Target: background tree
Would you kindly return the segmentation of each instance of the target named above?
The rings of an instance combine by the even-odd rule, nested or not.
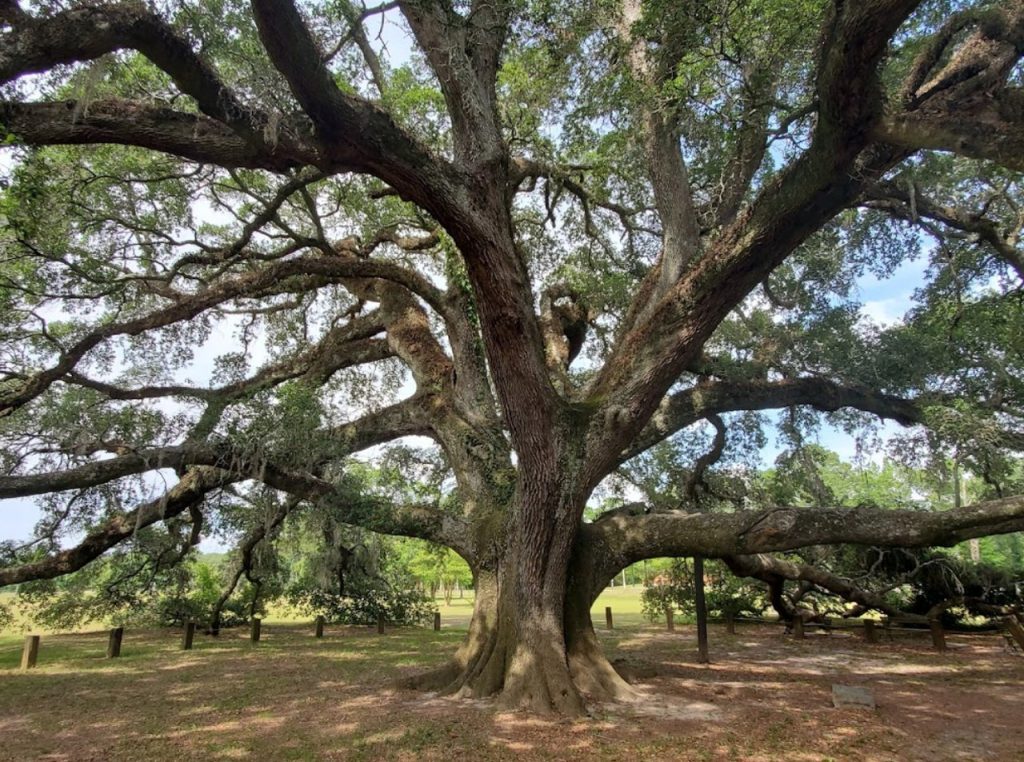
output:
[[[690,554],[769,563],[751,554],[833,543],[924,547],[1022,528],[1024,500],[1004,488],[1020,438],[1020,172],[1024,139],[1018,62],[1024,46],[1024,4],[902,0],[577,3],[409,0],[372,7],[278,0],[86,5],[1,1],[0,116],[13,157],[5,192],[0,329],[1,497],[46,496],[37,539],[5,549],[0,586],[56,577],[78,569],[156,524],[190,526],[186,543],[225,523],[242,528],[242,557],[301,512],[333,511],[334,522],[429,540],[461,554],[475,572],[476,610],[463,648],[431,682],[467,695],[500,694],[502,705],[577,714],[585,700],[631,694],[600,651],[589,617],[590,603],[614,573],[644,558]],[[767,505],[736,499],[730,511],[691,510],[709,469],[765,409],[791,409],[784,425],[795,443],[809,434],[820,411],[855,429],[870,415],[923,427],[924,447],[949,451],[993,484],[994,499],[943,512]],[[694,456],[684,496],[647,508],[627,504],[584,524],[586,502],[624,464],[666,439]],[[903,324],[884,329],[858,319],[856,286],[865,272],[885,276],[917,252],[931,262],[914,311]],[[353,485],[354,455],[413,435],[430,437],[438,448],[427,464],[406,460],[404,483]],[[413,51],[391,61],[375,31],[394,24]],[[192,379],[204,344],[217,352],[212,371]]]

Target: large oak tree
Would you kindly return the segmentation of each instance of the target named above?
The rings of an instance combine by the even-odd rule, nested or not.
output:
[[[706,474],[745,412],[787,408],[797,431],[802,411],[853,411],[922,427],[936,448],[954,447],[1000,491],[1007,453],[1021,445],[1021,189],[1024,119],[1019,60],[1024,50],[1024,2],[714,0],[706,3],[624,0],[564,4],[505,0],[402,0],[368,8],[343,0],[297,4],[289,0],[94,3],[1,1],[0,118],[12,155],[3,199],[0,418],[5,446],[0,498],[45,496],[38,542],[7,551],[0,586],[66,575],[161,523],[194,543],[215,517],[249,526],[241,550],[251,549],[297,510],[330,510],[344,523],[445,544],[467,559],[477,580],[475,610],[467,640],[431,683],[472,696],[499,694],[502,705],[576,714],[587,696],[602,699],[630,694],[597,645],[589,605],[615,572],[640,559],[667,555],[721,556],[749,574],[774,570],[768,552],[819,544],[934,545],[1024,528],[1024,498],[1004,496],[945,512],[757,505],[722,511],[698,511]],[[693,454],[681,498],[666,507],[627,505],[585,523],[584,508],[608,477],[667,440]],[[416,434],[440,447],[448,477],[427,490],[412,483],[357,496],[348,477],[353,455]],[[933,266],[908,322],[884,329],[864,323],[853,304],[860,275],[889,273],[921,245]],[[196,347],[234,330],[237,344],[221,354],[209,384],[181,380]],[[159,496],[147,494],[162,468],[179,475]],[[403,373],[416,388],[401,399]]]

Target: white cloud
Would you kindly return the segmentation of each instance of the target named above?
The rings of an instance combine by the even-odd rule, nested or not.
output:
[[[880,326],[885,327],[901,323],[905,314],[912,307],[912,301],[909,294],[882,299],[866,301],[861,306],[860,311],[862,318]]]

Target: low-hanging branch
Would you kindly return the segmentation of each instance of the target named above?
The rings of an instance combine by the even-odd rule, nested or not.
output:
[[[788,580],[808,582],[845,600],[859,605],[864,610],[875,610],[891,616],[901,616],[909,618],[913,616],[899,610],[887,602],[884,596],[858,586],[850,580],[834,574],[823,568],[809,564],[790,561],[762,553],[751,555],[722,557],[724,562],[734,574],[764,580],[768,577],[776,577]],[[921,620],[926,622],[926,617],[921,616]]]
[[[77,571],[110,549],[131,537],[138,531],[159,522],[173,518],[201,503],[208,493],[238,480],[224,472],[213,469],[198,468],[192,470],[161,497],[143,504],[132,511],[110,518],[89,532],[77,545],[31,562],[0,568],[0,588],[28,581],[54,578]]]
[[[638,561],[656,557],[701,555],[719,557],[757,554],[810,546],[846,543],[887,547],[919,547],[952,545],[970,538],[1024,530],[1024,496],[981,501],[973,505],[946,511],[890,510],[863,507],[849,508],[810,508],[782,507],[730,513],[689,513],[677,511],[643,513],[637,510],[611,513],[584,528],[599,548],[603,566],[615,571]]]

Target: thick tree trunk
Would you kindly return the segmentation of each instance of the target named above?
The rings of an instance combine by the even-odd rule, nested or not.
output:
[[[586,555],[570,555],[575,532],[560,536],[558,519],[548,522],[547,543],[525,543],[521,539],[508,543],[496,569],[476,570],[476,602],[469,632],[453,660],[440,669],[414,679],[412,685],[470,698],[496,696],[499,709],[524,709],[535,713],[579,716],[586,713],[586,701],[627,700],[636,695],[632,688],[621,678],[604,655],[591,622],[590,607],[607,580],[596,577]]]
[[[566,654],[566,641],[562,613],[538,607],[522,612],[517,604],[518,595],[514,585],[502,585],[501,580],[508,578],[507,570],[496,573],[491,571],[479,572],[476,578],[476,599],[469,632],[452,661],[436,671],[414,678],[411,684],[415,687],[431,689],[468,698],[498,697],[498,707],[506,709],[526,709],[540,714],[554,713],[576,716],[585,713],[582,695],[573,683]]]
[[[578,690],[591,700],[600,701],[633,701],[638,694],[615,669],[606,657],[593,626],[590,611],[593,601],[601,590],[594,591],[589,579],[582,579],[574,573],[570,578],[565,610],[565,629],[566,645],[571,677]]]
[[[524,709],[535,713],[580,716],[586,713],[586,701],[619,701],[634,699],[637,694],[616,671],[604,654],[591,621],[590,608],[595,596],[590,581],[570,577],[563,611],[554,611],[538,607],[525,617],[516,603],[524,591],[503,590],[498,581],[506,575],[482,571],[476,577],[476,602],[469,632],[452,661],[440,669],[413,679],[413,686],[471,698],[496,696],[499,709]]]

